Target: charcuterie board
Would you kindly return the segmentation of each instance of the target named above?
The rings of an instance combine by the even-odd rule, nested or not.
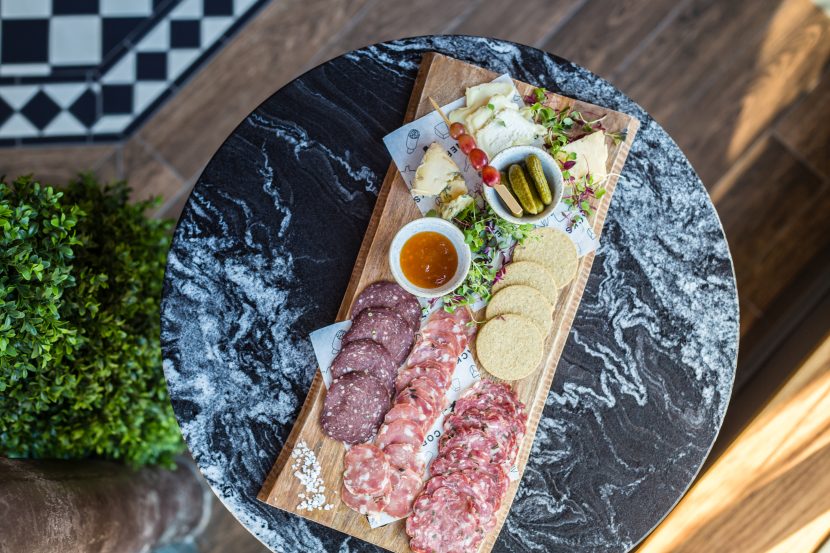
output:
[[[291,434],[262,487],[258,500],[395,552],[409,552],[409,540],[402,520],[374,529],[370,527],[366,517],[348,508],[337,496],[342,484],[344,445],[324,434],[319,422],[325,398],[323,378],[318,370]],[[337,317],[338,322],[348,317],[357,294],[372,282],[393,278],[387,257],[392,240],[401,227],[422,216],[394,163],[387,172],[354,267],[353,272]],[[580,257],[576,278],[560,291],[554,311],[552,329],[546,340],[541,370],[513,383],[514,390],[527,409],[528,421],[517,459],[519,474],[523,472],[561,353],[565,344],[591,269],[594,253]],[[406,114],[406,123],[431,111],[430,96],[442,105],[464,95],[465,88],[494,80],[497,75],[490,71],[435,53],[424,55]],[[624,138],[609,148],[607,169],[610,176],[605,185],[606,193],[599,201],[589,221],[596,236],[600,235],[617,181],[639,125],[636,119],[628,115],[553,94],[547,100],[554,109],[567,106],[603,117],[603,125],[610,132],[620,133]],[[291,454],[298,443],[305,443],[314,453],[321,468],[320,475],[331,509],[307,510],[298,508],[298,496],[304,489],[291,467]],[[519,482],[511,482],[497,515],[495,528],[486,535],[478,551],[490,551],[507,516]],[[530,94],[534,88],[527,83],[513,82],[522,96]]]

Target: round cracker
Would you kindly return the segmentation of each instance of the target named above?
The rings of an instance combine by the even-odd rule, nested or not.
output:
[[[506,380],[518,380],[524,378],[537,370],[543,358],[544,338],[536,323],[525,317],[514,314],[505,314],[488,320],[479,331],[476,341],[476,354],[481,367],[494,376]]]
[[[523,244],[516,247],[513,254],[513,261],[530,261],[538,263],[548,269],[553,276],[560,289],[576,277],[578,266],[578,253],[575,245],[565,231],[549,227],[540,227],[531,231]]]
[[[541,293],[530,286],[516,285],[503,288],[492,297],[486,308],[486,318],[491,319],[500,315],[509,314],[518,314],[531,320],[538,326],[540,333],[544,336],[548,334],[552,323],[552,317],[553,307]]]
[[[541,264],[529,261],[518,261],[506,265],[503,277],[493,285],[492,291],[494,294],[505,287],[515,285],[523,285],[531,287],[542,293],[551,305],[555,305],[558,298],[558,285],[553,275]]]

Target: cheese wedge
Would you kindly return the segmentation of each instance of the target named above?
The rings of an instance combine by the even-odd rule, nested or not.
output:
[[[436,203],[436,209],[440,217],[446,220],[450,220],[474,202],[474,200],[469,194],[462,194],[446,203]]]
[[[605,135],[603,131],[597,131],[568,144],[562,147],[561,150],[568,153],[576,153],[575,165],[569,171],[571,175],[579,179],[590,171],[594,178],[595,183],[600,181],[607,176],[607,169],[608,151],[605,142]]]
[[[544,128],[527,119],[516,109],[504,109],[495,114],[492,120],[476,132],[475,137],[478,145],[491,159],[497,154],[508,147],[520,145],[531,145],[538,142],[540,137],[544,135]]]
[[[451,183],[459,181],[463,184],[464,180],[457,165],[442,146],[435,141],[428,148],[420,164],[417,169],[411,191],[412,195],[435,196],[439,194]],[[463,189],[466,191],[466,184]]]

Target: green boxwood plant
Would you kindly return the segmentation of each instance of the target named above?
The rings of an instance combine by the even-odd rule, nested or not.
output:
[[[172,456],[182,448],[179,431],[171,409],[162,372],[159,339],[159,307],[166,254],[169,247],[171,222],[147,218],[145,212],[152,202],[128,203],[129,191],[125,183],[101,186],[91,176],[83,175],[59,192],[26,176],[9,184],[0,180],[0,408],[0,454],[15,457],[63,458],[99,457],[124,460],[134,465],[172,464]]]

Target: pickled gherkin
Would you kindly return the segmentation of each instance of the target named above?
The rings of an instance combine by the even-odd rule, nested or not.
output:
[[[552,201],[552,195],[551,190],[543,169],[540,159],[535,155],[530,154],[526,159],[525,163],[529,174],[535,186],[539,198],[544,205],[549,205]]]
[[[509,167],[508,173],[511,190],[525,211],[534,215],[540,213],[539,205],[534,201],[532,188],[528,180],[524,170],[519,164],[514,164]]]

